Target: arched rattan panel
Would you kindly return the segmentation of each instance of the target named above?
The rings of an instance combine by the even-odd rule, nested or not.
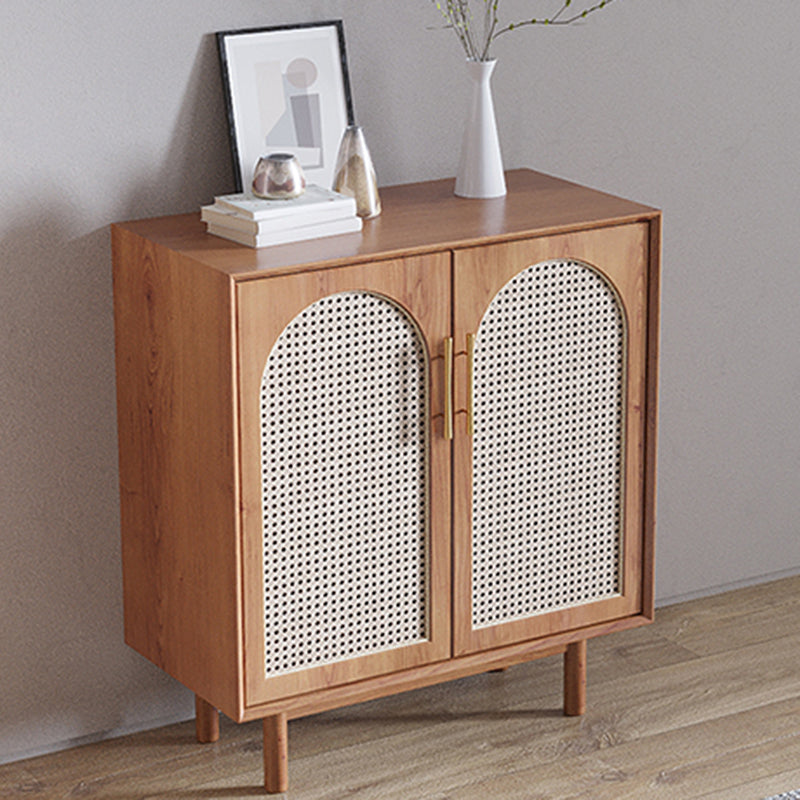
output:
[[[476,335],[474,371],[475,427],[473,446],[472,557],[472,627],[486,627],[619,595],[622,586],[623,476],[626,339],[624,315],[616,291],[594,268],[571,259],[539,263],[518,274],[493,298]]]
[[[261,384],[261,407],[266,677],[424,641],[428,627],[428,497],[427,456],[428,360],[422,338],[412,319],[395,303],[379,295],[360,291],[329,295],[306,308],[284,330],[269,355]]]

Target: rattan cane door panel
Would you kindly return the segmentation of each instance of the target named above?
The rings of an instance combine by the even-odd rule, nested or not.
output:
[[[246,677],[248,705],[263,703],[273,696],[305,692],[414,666],[449,657],[449,448],[442,435],[442,342],[449,333],[449,259],[443,255],[254,281],[238,286],[244,540]]]
[[[640,613],[642,568],[641,442],[644,382],[647,231],[641,224],[456,253],[454,294],[457,350],[464,348],[467,334],[475,334],[473,367],[474,433],[466,431],[467,393],[460,394],[455,456],[455,614],[456,652],[469,652]],[[467,352],[458,361],[456,383],[467,387]]]

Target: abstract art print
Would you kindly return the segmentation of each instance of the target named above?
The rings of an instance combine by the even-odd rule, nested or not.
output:
[[[225,87],[236,187],[239,192],[249,189],[256,163],[261,156],[276,152],[291,153],[297,157],[308,182],[331,188],[337,152],[345,128],[354,121],[346,59],[342,21],[334,21],[216,33]]]

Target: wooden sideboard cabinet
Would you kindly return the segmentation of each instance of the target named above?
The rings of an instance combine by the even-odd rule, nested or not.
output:
[[[652,620],[660,217],[657,210],[527,170],[508,173],[508,197],[484,201],[456,199],[449,180],[382,189],[383,213],[359,233],[254,251],[206,234],[197,213],[113,225],[113,250],[125,631],[128,644],[196,693],[198,739],[218,738],[218,709],[236,721],[264,719],[265,788],[276,793],[287,786],[287,719],[554,654],[565,654],[565,712],[580,715],[585,707],[586,640]]]

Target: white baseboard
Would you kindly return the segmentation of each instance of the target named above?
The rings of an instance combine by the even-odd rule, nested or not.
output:
[[[656,598],[656,607],[661,607],[703,598],[731,591],[800,575],[800,565],[789,569],[719,585],[705,588],[693,592],[661,598]]]
[[[167,717],[141,721],[140,723],[108,730],[96,732],[82,736],[54,742],[41,746],[29,749],[7,753],[0,753],[0,765],[20,761],[103,741],[158,728],[194,719],[194,713],[188,716]]]

